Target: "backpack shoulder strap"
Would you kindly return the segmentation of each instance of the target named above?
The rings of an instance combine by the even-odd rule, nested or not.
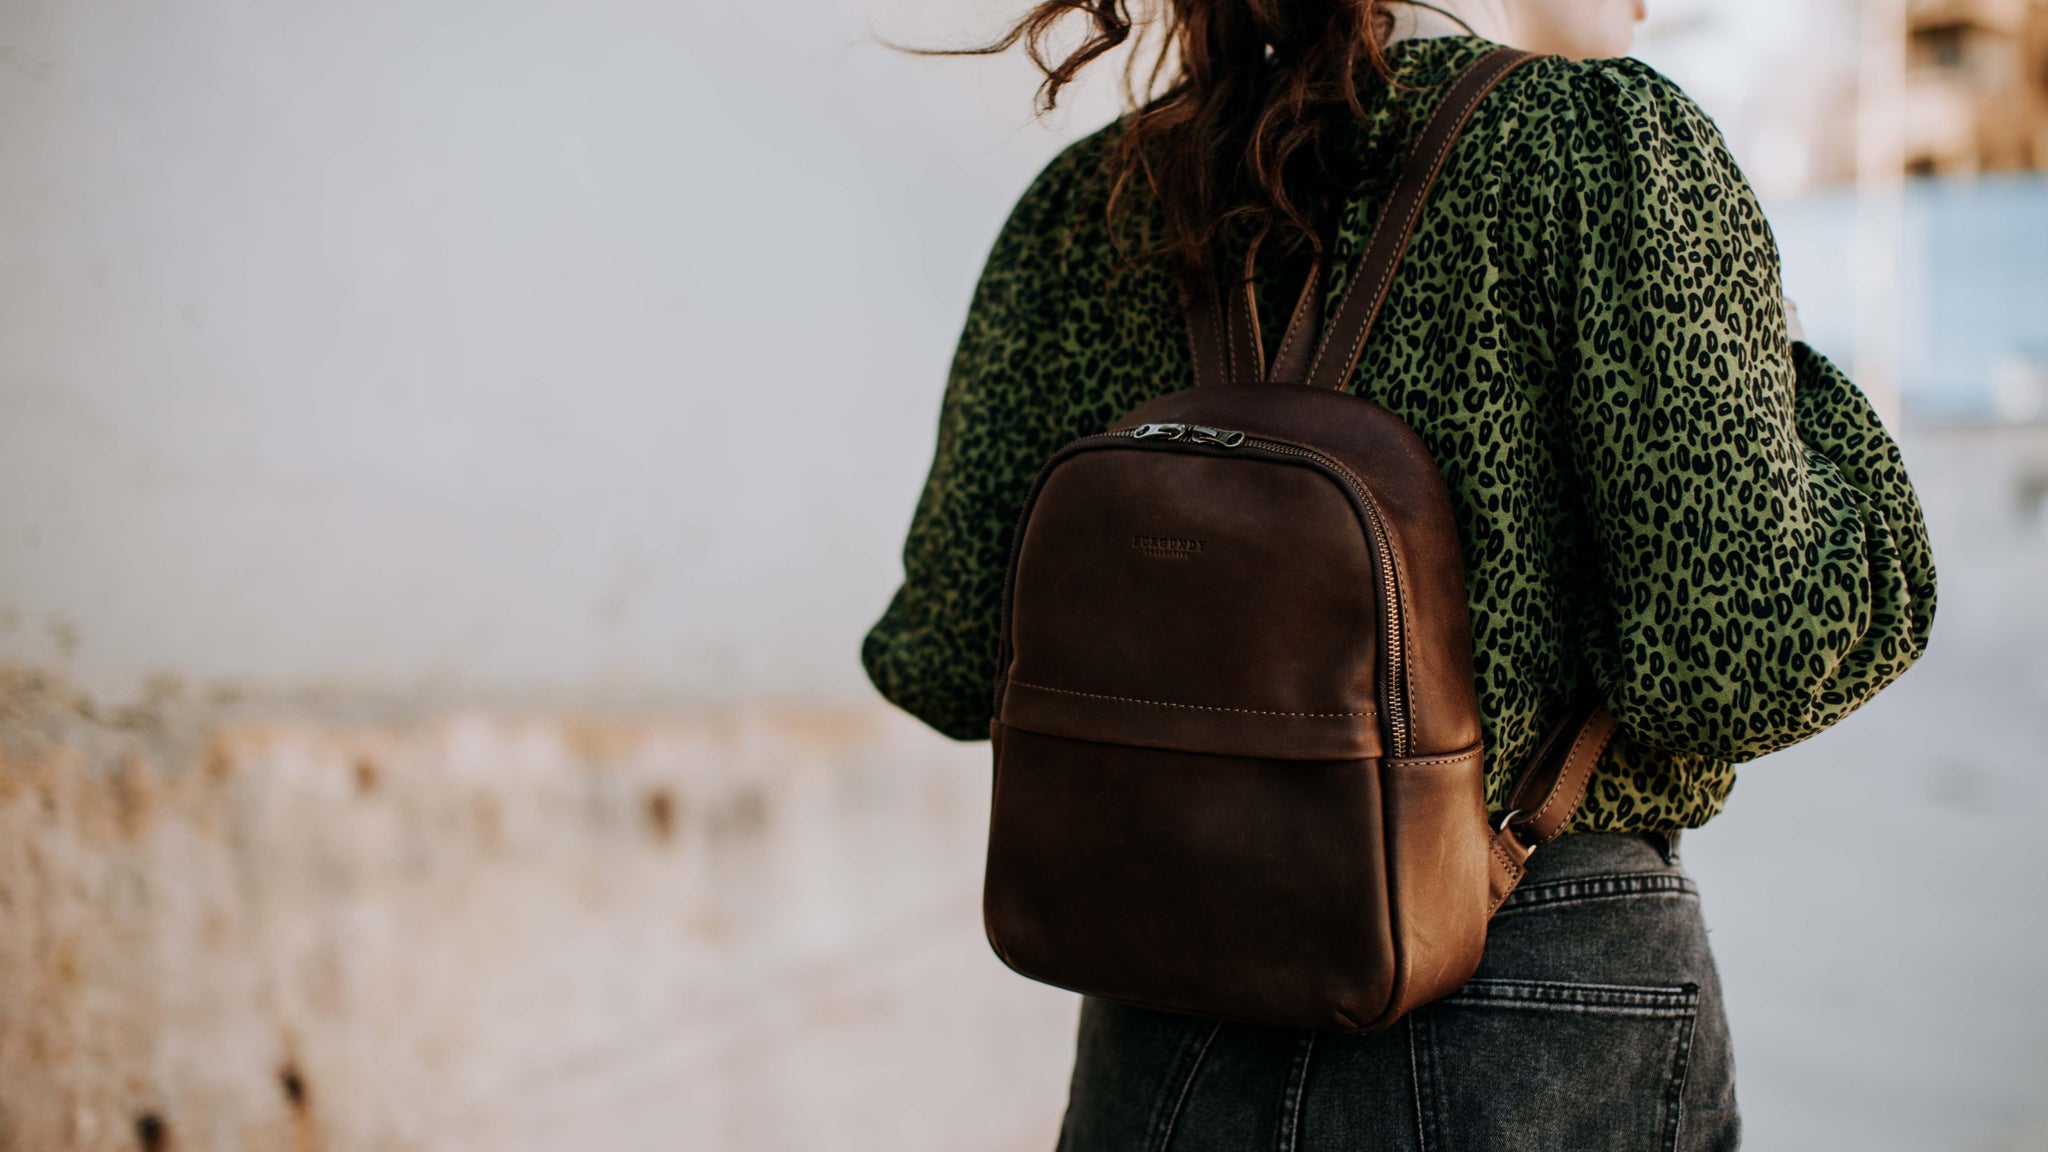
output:
[[[1536,58],[1533,53],[1502,47],[1486,54],[1455,78],[1426,123],[1377,222],[1308,371],[1309,386],[1341,390],[1346,387],[1372,331],[1423,208],[1455,142],[1481,100],[1512,71]]]
[[[1363,351],[1421,212],[1452,147],[1480,100],[1513,70],[1535,57],[1519,49],[1499,48],[1481,57],[1451,81],[1412,149],[1354,271],[1329,330],[1316,340],[1321,317],[1322,264],[1312,267],[1268,373],[1251,281],[1259,246],[1256,238],[1247,253],[1242,278],[1225,276],[1226,291],[1187,292],[1184,305],[1197,387],[1249,386],[1269,381],[1337,389],[1344,386]]]
[[[1506,815],[1502,817],[1492,843],[1490,877],[1490,912],[1497,909],[1523,878],[1528,858],[1540,847],[1558,838],[1580,807],[1597,764],[1618,728],[1617,718],[1603,701],[1590,697],[1575,705],[1544,739],[1510,790]]]

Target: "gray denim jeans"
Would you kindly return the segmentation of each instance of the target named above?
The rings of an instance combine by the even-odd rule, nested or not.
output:
[[[1730,1041],[1695,885],[1676,862],[1675,844],[1660,837],[1591,834],[1566,837],[1535,854],[1526,881],[1495,917],[1481,968],[1465,987],[1380,1034],[1358,1037],[1253,1027],[1085,1000],[1060,1152],[1545,1152],[1736,1149],[1739,1139]]]

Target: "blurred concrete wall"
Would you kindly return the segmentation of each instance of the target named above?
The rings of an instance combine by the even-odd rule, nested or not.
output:
[[[994,19],[923,0],[758,5],[601,1],[95,4],[14,0],[0,9],[0,657],[56,659],[93,691],[129,695],[152,674],[243,684],[740,699],[766,694],[846,702],[864,693],[851,653],[894,579],[894,553],[921,478],[948,355],[980,262],[1013,197],[1074,126],[1107,118],[1104,100],[1082,93],[1068,131],[1031,124],[1022,62],[920,63],[876,45],[870,31],[962,43]]]

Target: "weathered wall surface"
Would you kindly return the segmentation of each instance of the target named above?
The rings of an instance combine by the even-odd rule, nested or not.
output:
[[[59,683],[12,672],[0,697],[0,1149],[283,1149],[1037,1149],[1049,1147],[1061,1104],[1074,1001],[1006,974],[980,939],[977,882],[986,793],[982,760],[880,714],[761,714],[648,719],[469,713],[381,719],[263,718],[174,702],[93,719]]]

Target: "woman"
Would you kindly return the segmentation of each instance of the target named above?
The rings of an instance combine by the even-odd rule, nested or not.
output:
[[[1788,338],[1777,254],[1761,212],[1712,123],[1670,81],[1625,59],[1639,0],[1162,0],[1148,29],[1170,48],[1152,100],[1055,160],[1024,195],[990,256],[953,365],[934,465],[905,547],[906,582],[863,648],[868,674],[888,698],[957,739],[986,734],[1008,537],[1036,468],[1058,446],[1191,379],[1179,291],[1234,263],[1261,229],[1293,253],[1256,273],[1269,348],[1311,251],[1343,269],[1355,260],[1395,171],[1442,83],[1499,42],[1555,55],[1514,72],[1482,105],[1448,160],[1351,388],[1399,414],[1424,439],[1450,484],[1464,548],[1494,811],[1510,775],[1570,699],[1596,688],[1621,722],[1572,832],[1534,857],[1528,877],[1495,919],[1477,979],[1373,1037],[1284,1032],[1085,1001],[1063,1150],[1734,1148],[1738,1139],[1729,1038],[1695,887],[1676,862],[1677,835],[1719,812],[1740,763],[1814,735],[1896,679],[1924,650],[1934,613],[1934,574],[1922,517],[1894,445],[1860,393],[1824,357]],[[1046,0],[997,49],[1023,39],[1048,71],[1044,102],[1133,27],[1116,0]],[[1063,60],[1041,52],[1046,32],[1078,12],[1091,35]]]

